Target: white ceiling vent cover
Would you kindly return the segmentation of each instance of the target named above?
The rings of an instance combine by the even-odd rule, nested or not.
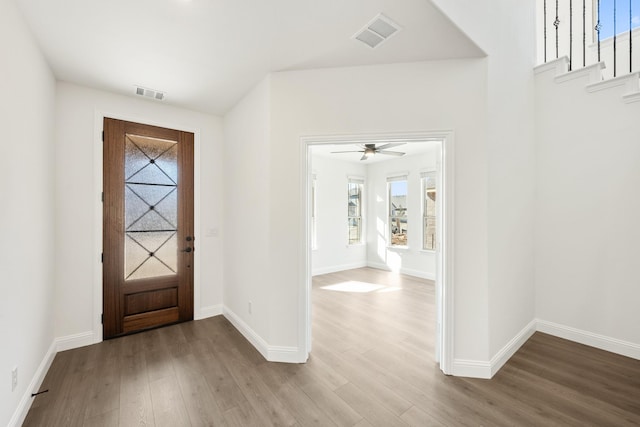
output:
[[[165,93],[160,91],[155,90],[142,87],[138,86],[136,86],[136,95],[152,98],[158,100],[163,100],[165,97]]]
[[[375,48],[387,40],[403,28],[383,14],[380,13],[362,29],[355,34],[353,38],[362,42],[371,48]]]

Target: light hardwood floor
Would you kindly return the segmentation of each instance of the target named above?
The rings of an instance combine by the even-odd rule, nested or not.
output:
[[[434,313],[434,287],[432,282],[366,268],[314,277],[313,284],[313,350],[308,363],[301,365],[269,363],[221,316],[145,332],[57,354],[41,388],[50,391],[35,398],[24,426],[278,426],[543,426],[611,426],[640,425],[640,362],[539,333],[535,334],[492,380],[478,380],[443,376],[433,361]],[[344,287],[369,292],[343,292]],[[371,291],[368,283],[383,286]]]

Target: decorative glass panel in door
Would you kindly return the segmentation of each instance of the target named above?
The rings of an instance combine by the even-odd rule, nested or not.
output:
[[[127,134],[125,140],[125,265],[124,273],[125,280],[146,278],[176,274],[177,270],[177,142]]]

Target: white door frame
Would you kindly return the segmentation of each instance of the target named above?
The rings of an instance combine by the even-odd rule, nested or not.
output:
[[[453,362],[454,324],[454,279],[453,274],[454,248],[454,133],[450,130],[434,131],[343,135],[321,135],[301,137],[300,184],[301,182],[302,208],[300,214],[301,239],[300,246],[300,282],[302,286],[299,294],[298,335],[300,346],[300,360],[307,360],[311,347],[312,340],[311,331],[312,327],[311,322],[312,309],[311,302],[311,234],[310,226],[311,192],[311,158],[310,147],[314,145],[329,144],[352,144],[401,142],[410,143],[441,140],[440,178],[442,182],[443,195],[438,195],[441,201],[441,232],[438,238],[437,246],[440,255],[436,265],[437,272],[436,277],[440,278],[441,283],[436,283],[436,307],[437,305],[435,360],[439,362],[441,370],[447,375],[451,375]]]

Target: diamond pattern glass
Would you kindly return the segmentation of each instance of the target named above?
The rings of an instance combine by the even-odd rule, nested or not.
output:
[[[177,143],[172,141],[127,134],[125,146],[125,280],[140,279],[177,274],[177,187],[178,183],[177,164]]]

